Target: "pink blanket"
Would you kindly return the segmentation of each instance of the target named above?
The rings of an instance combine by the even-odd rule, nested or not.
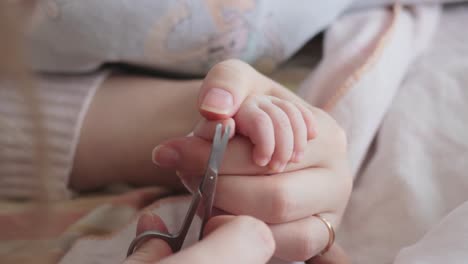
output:
[[[321,106],[331,113],[347,131],[353,172],[355,176],[355,189],[341,227],[337,234],[338,240],[357,263],[443,263],[463,263],[468,257],[468,229],[464,224],[468,218],[468,178],[465,173],[468,169],[468,116],[468,89],[468,63],[468,39],[463,28],[468,22],[468,10],[463,6],[456,6],[443,11],[437,6],[395,7],[357,11],[341,17],[325,33],[323,56],[319,64],[300,86],[299,93],[312,104]],[[25,214],[31,216],[45,212],[35,211],[26,213],[27,206],[4,204],[0,207],[0,235],[5,242],[0,247],[2,253],[22,251],[26,263],[31,252],[36,252],[34,262],[89,263],[114,263],[122,261],[129,243],[135,234],[136,212],[145,206],[162,216],[170,230],[178,226],[186,209],[188,197],[173,197],[156,200],[169,194],[164,189],[143,189],[128,193],[84,198],[62,202],[52,208],[50,221],[54,221],[51,229],[38,231],[35,227],[24,227],[21,221]],[[308,72],[302,66],[290,65],[274,76],[293,87]]]

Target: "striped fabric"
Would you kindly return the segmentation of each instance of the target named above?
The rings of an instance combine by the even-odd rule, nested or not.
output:
[[[47,187],[50,199],[61,199],[71,196],[67,188],[68,177],[72,167],[73,158],[79,135],[79,131],[87,109],[96,89],[105,77],[107,73],[97,73],[88,75],[73,76],[61,75],[40,75],[37,80],[35,90],[39,101],[40,113],[32,113],[21,91],[14,88],[13,84],[6,81],[0,81],[0,197],[22,199],[33,198],[39,195],[38,191],[42,189],[37,185],[42,182],[38,178],[34,155],[35,137],[37,131],[33,124],[32,119],[42,115],[45,132],[45,145],[47,169]]]

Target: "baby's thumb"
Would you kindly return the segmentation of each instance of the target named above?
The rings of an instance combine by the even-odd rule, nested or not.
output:
[[[252,93],[255,86],[258,89],[262,87],[260,84],[262,75],[260,74],[248,64],[238,60],[231,59],[216,64],[208,73],[203,82],[199,96],[198,103],[200,113],[206,118],[210,120],[216,120],[225,119],[233,116],[238,110],[240,106],[247,96]]]
[[[193,135],[210,141],[213,139],[215,133],[216,127],[216,125],[222,123],[223,127],[228,126],[230,126],[230,129],[229,134],[230,132],[229,138],[233,137],[235,133],[235,122],[231,117],[227,119],[217,121],[204,119],[200,120],[195,127],[193,133]]]

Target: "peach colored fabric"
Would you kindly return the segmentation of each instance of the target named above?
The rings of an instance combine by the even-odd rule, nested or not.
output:
[[[373,138],[409,66],[420,53],[430,39],[437,23],[438,7],[406,9],[395,7],[371,10],[350,14],[336,21],[326,33],[325,38],[325,51],[321,62],[315,71],[302,85],[300,91],[303,96],[313,104],[319,103],[328,100],[341,89],[345,89],[346,93],[341,94],[341,99],[334,102],[334,108],[330,103],[330,112],[347,130],[350,135],[351,151],[350,156],[353,162],[354,172],[357,172]],[[134,234],[135,221],[130,227],[120,232],[110,240],[80,240],[63,259],[61,263],[75,263],[79,261],[93,261],[99,263],[109,263],[118,261],[124,257],[125,250]],[[186,209],[187,201],[180,198],[176,200],[166,200],[158,201],[154,212],[162,216],[170,226],[170,230],[179,223]],[[377,83],[381,84],[380,80],[385,80],[385,84],[377,86],[372,84]],[[85,253],[89,258],[84,259],[84,252],[96,252],[91,254]],[[270,263],[283,263],[274,258]],[[382,79],[382,73],[388,74]]]
[[[441,27],[437,29],[440,11],[437,6],[420,6],[416,7],[399,7],[364,10],[341,17],[326,31],[324,53],[320,64],[301,86],[299,93],[313,104],[324,105],[349,134],[350,154],[356,186],[341,228],[338,232],[338,240],[358,263],[391,263],[395,257],[398,264],[419,263],[441,263],[453,248],[452,263],[464,263],[468,234],[462,226],[468,218],[466,188],[468,181],[463,173],[466,166],[467,141],[462,133],[468,121],[460,113],[466,112],[468,95],[458,84],[468,83],[465,77],[468,50],[462,44],[444,45],[446,39],[457,39],[458,29],[453,25],[468,23],[466,12],[444,12]],[[98,202],[88,204],[88,209],[83,211],[71,226],[59,225],[51,234],[67,234],[47,246],[59,242],[70,247],[59,247],[47,252],[57,258],[61,257],[61,263],[114,263],[123,261],[127,247],[135,233],[136,211],[164,193],[161,189],[146,193],[148,199],[138,199],[143,193],[135,192],[126,206],[116,206],[115,200],[122,201],[121,196],[111,196],[104,207],[98,206]],[[188,197],[172,197],[159,200],[146,209],[161,215],[172,231],[179,225],[188,205]],[[77,238],[83,235],[100,233],[105,236]],[[109,227],[109,218],[123,220]],[[14,241],[7,250],[15,249],[21,241]],[[457,229],[446,230],[447,226],[461,226]],[[440,71],[439,79],[430,79]],[[446,115],[438,117],[438,111],[443,111]],[[437,124],[447,125],[450,129],[444,129]],[[444,90],[438,86],[445,86],[452,89]],[[37,244],[29,244],[37,251]],[[433,45],[434,35],[438,44]],[[275,259],[270,263],[282,263]],[[458,50],[458,54],[449,51]]]

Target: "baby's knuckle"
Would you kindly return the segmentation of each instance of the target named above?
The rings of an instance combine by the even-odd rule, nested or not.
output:
[[[288,117],[285,113],[282,113],[277,116],[276,120],[278,128],[279,129],[285,131],[289,130],[291,129],[291,125],[290,121]]]
[[[303,123],[305,127],[305,119],[303,117],[301,112],[298,108],[294,107],[293,107],[291,111],[293,118],[294,118],[298,121]]]
[[[290,102],[286,102],[286,108],[289,109],[290,116],[291,114],[293,118],[302,119],[302,114],[299,108],[294,104]]]
[[[252,117],[253,126],[257,128],[255,129],[266,129],[270,128],[270,124],[271,122],[269,117],[265,114],[259,114]]]
[[[282,104],[283,104],[285,108],[292,112],[297,113],[299,113],[299,109],[291,102],[284,100],[282,100]]]

